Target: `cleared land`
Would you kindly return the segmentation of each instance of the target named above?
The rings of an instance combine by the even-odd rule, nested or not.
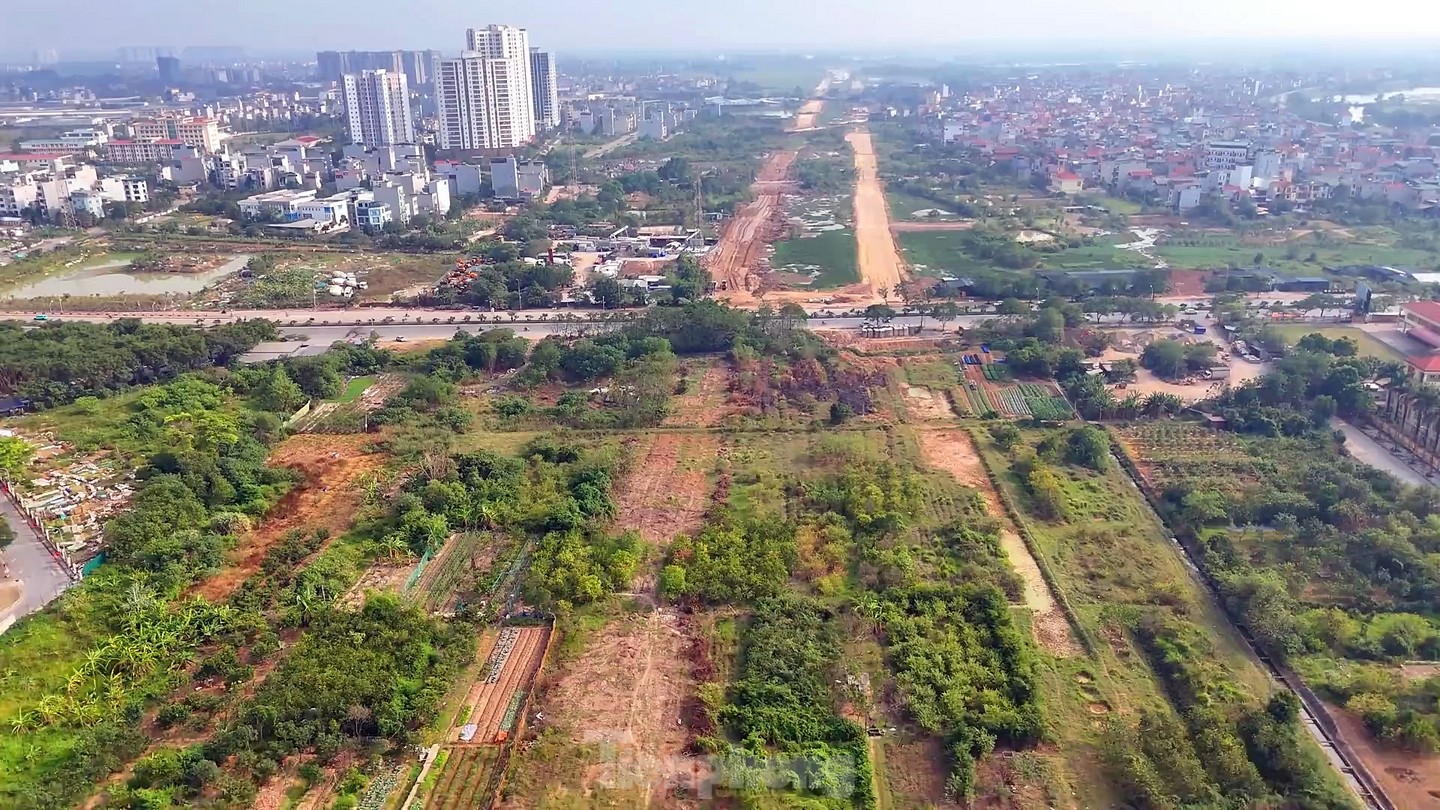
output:
[[[891,230],[885,193],[878,176],[877,159],[870,133],[862,129],[848,134],[845,138],[853,150],[857,178],[854,200],[854,207],[861,279],[876,295],[881,288],[897,289],[907,276]]]
[[[1009,519],[992,482],[969,435],[958,430],[923,430],[918,433],[923,457],[928,465],[952,474],[961,484],[979,491],[991,515],[999,521],[1002,546],[1012,566],[1024,581],[1025,604],[1035,613],[1031,625],[1035,638],[1045,650],[1059,657],[1079,656],[1084,652],[1075,640],[1068,621],[1058,605],[1035,560]]]
[[[257,570],[272,545],[293,529],[311,530],[327,528],[332,537],[338,537],[353,519],[365,496],[365,489],[358,484],[362,477],[378,469],[385,459],[382,455],[368,453],[365,448],[374,439],[365,435],[343,436],[296,435],[277,446],[270,458],[270,463],[298,470],[305,477],[265,517],[258,528],[241,539],[231,556],[234,564],[201,584],[194,593],[213,601],[221,601]]]
[[[738,209],[725,229],[719,242],[706,257],[707,266],[718,287],[717,296],[733,303],[753,301],[752,291],[759,283],[757,270],[761,260],[763,246],[780,234],[784,223],[783,193],[790,188],[787,181],[790,168],[797,156],[796,151],[782,151],[773,154],[759,172],[751,188],[757,198]]]
[[[617,529],[638,531],[647,544],[665,546],[678,534],[698,528],[704,516],[709,488],[708,475],[719,449],[719,441],[710,434],[680,433],[658,433],[641,440],[633,468],[626,478],[617,497],[618,508]]]
[[[1297,342],[1306,335],[1318,333],[1331,340],[1346,338],[1354,340],[1358,345],[1360,355],[1374,357],[1384,360],[1405,360],[1404,356],[1399,350],[1367,332],[1361,329],[1352,327],[1326,327],[1301,324],[1287,324],[1270,327],[1291,343]]]

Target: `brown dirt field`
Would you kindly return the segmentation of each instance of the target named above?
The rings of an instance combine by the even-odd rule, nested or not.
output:
[[[305,477],[269,511],[258,528],[242,539],[230,555],[234,564],[199,585],[193,593],[216,602],[223,600],[242,582],[256,571],[271,546],[290,530],[328,528],[333,536],[338,536],[349,526],[364,497],[364,490],[356,485],[361,477],[379,468],[385,459],[382,455],[366,453],[364,448],[373,439],[363,435],[345,436],[304,434],[290,437],[275,448],[270,457],[270,463],[298,469]]]
[[[889,787],[894,806],[898,808],[935,808],[939,810],[952,810],[961,806],[946,800],[945,783],[947,776],[945,765],[949,758],[943,743],[936,738],[925,736],[902,741],[903,737],[887,737],[884,741],[885,779]]]
[[[697,763],[686,751],[689,733],[683,722],[686,701],[695,689],[687,652],[690,641],[675,610],[659,609],[648,614],[629,614],[615,620],[597,633],[582,656],[567,668],[547,697],[544,713],[571,724],[573,743],[602,746],[602,761],[587,766],[582,785],[564,785],[565,789],[586,794],[598,787],[634,788],[649,784],[646,805],[669,806],[667,784],[689,780]]]
[[[920,221],[897,221],[890,224],[891,231],[895,233],[910,232],[953,231],[969,230],[975,228],[975,221],[942,221],[938,222]]]
[[[952,410],[946,393],[919,386],[906,386],[905,408],[913,415],[924,421],[950,421],[954,419],[954,414]]]
[[[674,408],[663,423],[667,426],[713,427],[719,424],[725,414],[724,407],[730,369],[720,361],[708,365],[696,385],[674,400]]]
[[[719,449],[718,438],[702,433],[655,433],[643,439],[638,455],[617,496],[618,509],[615,529],[638,531],[647,543],[664,548],[678,534],[698,529],[706,510],[709,487],[708,475]]]
[[[773,154],[759,172],[751,187],[757,198],[738,209],[726,227],[718,243],[705,257],[705,263],[717,285],[716,297],[735,303],[754,301],[752,291],[759,286],[758,266],[763,246],[783,232],[785,213],[782,203],[783,195],[791,187],[787,180],[790,168],[797,156],[796,151],[784,151]]]
[[[472,685],[462,705],[469,707],[469,711],[457,716],[456,726],[450,730],[447,740],[451,743],[460,743],[461,726],[473,724],[478,728],[471,742],[478,744],[488,744],[503,741],[513,729],[502,728],[505,716],[516,692],[529,689],[539,668],[550,631],[548,627],[521,627],[517,628],[503,628],[496,642],[496,648],[510,636],[513,640],[513,647],[497,672],[492,672],[496,651],[492,650],[486,666],[481,670],[480,676]]]
[[[1377,781],[1396,807],[1410,809],[1440,807],[1440,754],[1418,754],[1383,748],[1377,745],[1359,718],[1333,705],[1327,707],[1341,730],[1346,741]]]
[[[1012,524],[975,448],[969,435],[959,430],[934,429],[918,431],[923,459],[930,466],[950,473],[963,485],[976,489],[982,496],[992,516],[1001,523],[1001,543],[1011,563],[1024,582],[1024,604],[1033,611],[1032,630],[1041,647],[1059,657],[1074,657],[1083,653],[1064,614],[1060,609],[1034,558]]]
[[[405,341],[383,341],[375,343],[378,349],[389,350],[398,354],[412,354],[425,352],[446,344],[449,340],[441,339],[431,339],[433,340]]]
[[[1172,270],[1170,272],[1170,289],[1166,296],[1190,297],[1206,296],[1205,281],[1210,275],[1210,271],[1200,270]]]
[[[905,267],[890,229],[889,213],[883,187],[878,177],[878,165],[871,138],[867,130],[861,129],[845,136],[853,149],[857,180],[854,195],[855,226],[861,278],[874,293],[884,286],[896,291],[906,278]]]
[[[362,604],[367,594],[371,592],[388,593],[399,593],[416,564],[416,560],[409,559],[396,562],[378,561],[364,571],[359,579],[338,601],[341,606],[357,608]]]

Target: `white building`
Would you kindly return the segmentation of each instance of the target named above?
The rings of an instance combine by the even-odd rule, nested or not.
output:
[[[540,129],[553,129],[559,126],[561,121],[557,74],[553,53],[535,48],[530,48],[531,81],[536,125]]]
[[[441,148],[467,150],[513,148],[528,143],[537,132],[528,34],[525,29],[492,24],[488,28],[467,30],[467,49],[460,58],[440,61],[437,65],[436,93],[439,112],[439,140]]]
[[[503,158],[494,158],[490,160],[490,169],[492,177],[492,184],[496,197],[504,199],[521,199],[535,197],[542,192],[549,181],[548,168],[542,161],[520,161],[513,156]]]
[[[1203,168],[1228,170],[1249,162],[1250,145],[1246,142],[1240,141],[1213,141],[1206,144],[1202,158]]]
[[[119,178],[122,189],[123,197],[126,202],[147,203],[149,199],[148,183],[145,179],[127,176]]]
[[[657,117],[647,117],[641,121],[637,130],[639,140],[665,140],[669,135],[669,129],[666,118],[662,115]]]
[[[408,83],[405,74],[381,70],[367,70],[357,74],[346,74],[343,78],[343,98],[352,142],[369,146],[384,146],[402,143],[414,143],[416,139],[410,103]]]
[[[78,152],[102,146],[109,140],[109,134],[103,130],[91,129],[75,129],[64,132],[53,138],[20,141],[19,146],[23,152],[41,152],[52,153]]]
[[[447,179],[454,194],[460,196],[469,195],[478,196],[482,188],[484,175],[487,167],[480,165],[446,161],[438,161],[436,165],[436,172]]]
[[[200,148],[208,152],[215,152],[219,150],[221,142],[219,122],[213,118],[201,117],[163,117],[163,118],[131,120],[128,124],[133,139],[139,141],[154,141],[177,140],[186,145]]]

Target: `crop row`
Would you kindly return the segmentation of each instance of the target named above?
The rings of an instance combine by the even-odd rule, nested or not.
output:
[[[1027,397],[1026,402],[1032,415],[1037,419],[1053,421],[1066,420],[1073,416],[1073,411],[1063,397],[1046,396]]]
[[[1018,387],[1010,386],[1000,389],[997,393],[997,397],[1004,412],[1014,415],[1029,416],[1031,412],[1027,399]]]

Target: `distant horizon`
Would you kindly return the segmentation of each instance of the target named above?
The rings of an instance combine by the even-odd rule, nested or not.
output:
[[[1440,46],[1440,16],[1423,0],[1373,0],[1347,14],[1337,14],[1306,0],[1178,0],[1162,5],[1149,0],[959,0],[857,0],[822,8],[795,0],[730,0],[722,5],[655,0],[537,0],[509,9],[484,9],[454,0],[410,0],[401,7],[381,0],[349,0],[340,19],[331,8],[273,0],[249,0],[242,15],[202,5],[179,12],[166,0],[134,0],[121,4],[87,0],[54,0],[7,10],[0,34],[0,54],[26,59],[37,50],[92,56],[132,47],[241,46],[263,55],[280,54],[296,57],[319,50],[460,50],[465,28],[497,23],[527,27],[535,46],[576,55],[793,52],[853,53],[975,51],[984,53],[1081,48],[1170,53],[1198,49],[1221,53],[1274,45],[1343,44],[1320,56],[1342,53],[1360,44],[1410,44],[1418,48]],[[161,30],[171,42],[154,42]]]
[[[843,61],[847,59],[964,62],[1007,57],[1073,59],[1096,63],[1140,59],[1157,62],[1205,62],[1208,58],[1245,56],[1244,62],[1266,62],[1303,55],[1319,62],[1341,62],[1376,57],[1423,57],[1419,67],[1427,61],[1440,64],[1440,42],[1435,37],[1406,34],[1340,37],[1334,36],[1241,38],[1169,40],[1164,46],[1130,41],[1065,39],[959,40],[950,45],[928,44],[898,49],[894,44],[876,44],[866,47],[836,45],[778,44],[766,47],[701,47],[657,48],[644,45],[570,48],[548,47],[536,39],[532,29],[532,45],[581,60],[656,58],[669,60],[720,61],[727,59],[781,58]],[[103,48],[61,48],[38,46],[28,49],[0,48],[0,64],[19,65],[32,64],[39,53],[55,50],[59,62],[82,63],[116,62],[123,49],[157,49],[183,59],[186,48],[241,48],[246,58],[289,62],[312,61],[320,51],[411,51],[434,50],[450,56],[460,53],[462,47],[362,45],[268,48],[208,42],[178,44],[134,42]],[[1343,43],[1345,50],[1318,56],[1304,51],[1310,47]],[[1268,47],[1262,54],[1253,50],[1258,43]]]

